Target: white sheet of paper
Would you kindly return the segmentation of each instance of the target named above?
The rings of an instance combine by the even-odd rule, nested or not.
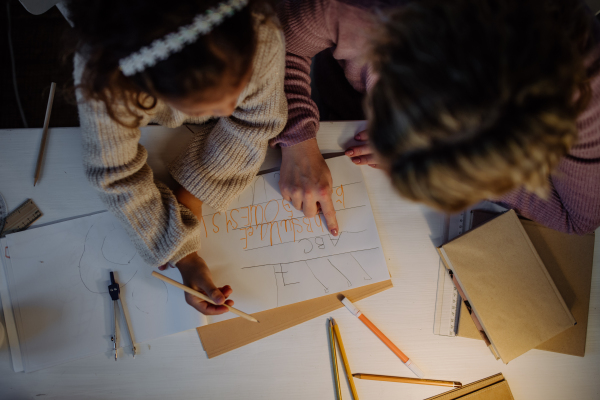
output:
[[[252,313],[290,304],[389,279],[389,274],[383,253],[361,169],[355,165],[346,156],[327,160],[333,179],[333,201],[340,230],[338,237],[329,234],[323,215],[312,218],[306,218],[288,202],[283,200],[278,187],[279,172],[258,176],[249,188],[232,204],[227,212],[220,213],[207,207],[203,211],[203,238],[201,254],[211,269],[216,286],[230,285],[233,289],[232,297],[238,309]],[[220,316],[210,316],[208,321],[213,322],[236,317],[229,312]]]
[[[121,297],[129,311],[136,341],[141,342],[194,328],[205,323],[205,318],[185,303],[182,291],[150,276],[152,269],[140,258],[119,221],[111,214],[107,212],[22,232],[7,236],[9,259],[5,264],[18,334],[26,372],[28,372],[92,354],[110,351],[113,328],[113,304],[108,292],[109,272],[114,271],[121,288]],[[131,343],[122,315],[119,324],[119,345],[128,347]],[[173,279],[181,279],[177,270],[165,271]],[[132,356],[129,349],[126,354]]]
[[[9,260],[3,258],[26,372],[91,354],[111,351],[113,303],[108,294],[109,271],[114,271],[131,318],[135,339],[139,343],[203,325],[207,320],[184,302],[183,292],[150,276],[153,269],[143,262],[118,220],[111,213],[103,213],[20,232],[7,236]],[[345,157],[328,160],[335,187],[333,197],[340,229],[339,237],[330,236],[322,216],[307,218],[281,198],[278,188],[279,172],[259,176],[227,212],[216,212],[205,207],[202,221],[203,237],[201,254],[211,269],[216,286],[231,285],[237,308],[249,313],[261,311],[389,279],[388,273],[361,170]],[[122,347],[131,344],[122,317],[119,331]],[[221,316],[209,317],[209,323],[237,316],[229,312]],[[178,270],[168,269],[164,274],[181,282]]]

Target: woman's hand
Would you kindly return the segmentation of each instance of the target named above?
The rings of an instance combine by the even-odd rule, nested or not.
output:
[[[355,135],[355,140],[364,144],[356,146],[351,147],[346,150],[345,154],[350,157],[353,162],[358,165],[368,165],[374,168],[381,168],[375,156],[374,152],[368,143],[368,132],[365,130],[360,132]]]
[[[232,291],[231,287],[227,285],[220,288],[216,287],[213,282],[211,272],[203,259],[198,254],[194,252],[185,257],[177,263],[177,267],[181,273],[183,284],[208,296],[217,304],[226,304],[230,306],[234,304],[233,300],[225,300],[231,295]],[[228,312],[228,308],[223,305],[213,305],[201,299],[185,292],[185,298],[187,303],[203,314],[208,315],[219,315]]]
[[[282,161],[279,185],[283,198],[292,203],[295,208],[303,211],[305,216],[309,218],[314,217],[319,211],[319,206],[325,218],[328,229],[331,234],[337,236],[339,231],[336,214],[332,200],[332,178],[328,167],[319,150],[315,139],[311,139],[293,146],[282,148]]]

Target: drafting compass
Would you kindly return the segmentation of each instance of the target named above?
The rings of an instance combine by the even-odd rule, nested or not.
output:
[[[113,343],[113,347],[116,361],[118,357],[118,311],[119,307],[118,302],[120,302],[126,324],[132,344],[133,356],[135,359],[136,351],[136,347],[133,333],[131,323],[127,309],[120,295],[120,285],[115,280],[113,272],[111,270],[110,275],[111,284],[108,287],[110,296],[113,301],[114,327],[114,332],[111,340]]]

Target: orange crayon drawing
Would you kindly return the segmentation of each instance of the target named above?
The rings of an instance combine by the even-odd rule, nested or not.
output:
[[[293,211],[290,206],[290,203],[287,201],[282,199],[282,205],[285,211],[286,211],[290,213],[289,218],[293,218]]]
[[[312,222],[310,218],[304,217],[303,216],[303,221],[306,226],[306,231],[312,233],[313,231],[312,226]]]
[[[340,203],[345,209],[345,205],[344,192],[343,185],[341,185],[337,188],[336,189],[336,195],[342,198],[340,199],[342,200],[338,199],[336,201],[336,203]]]
[[[215,231],[213,227],[213,232],[216,233],[218,233],[220,229],[219,228],[215,223],[214,219],[217,214],[219,215],[222,213],[218,212],[214,214],[213,213],[212,220],[213,225],[217,230]]]
[[[206,225],[204,220],[204,216],[201,216],[199,220],[200,223],[203,224],[205,232],[205,237],[208,238],[208,235]]]

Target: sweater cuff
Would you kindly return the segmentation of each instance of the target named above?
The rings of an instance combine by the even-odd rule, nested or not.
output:
[[[269,145],[273,148],[278,146],[283,147],[290,147],[311,139],[315,139],[318,128],[318,123],[311,122],[309,123],[304,123],[290,124],[289,121],[287,126],[280,135],[270,141]]]
[[[200,235],[191,235],[176,252],[174,253],[169,261],[173,266],[183,258],[192,253],[197,252],[201,249],[201,244]]]

